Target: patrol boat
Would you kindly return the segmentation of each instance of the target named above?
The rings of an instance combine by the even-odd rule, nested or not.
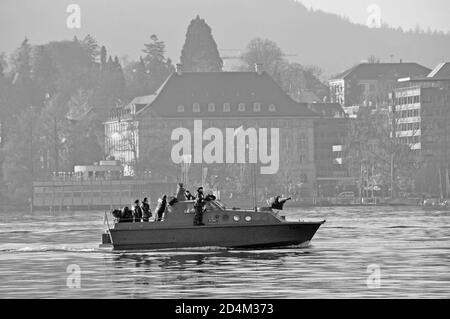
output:
[[[277,211],[270,208],[257,208],[253,210],[237,209],[228,209],[218,200],[211,200],[206,203],[206,209],[203,215],[204,226],[193,226],[195,212],[194,201],[187,201],[179,202],[167,207],[163,221],[159,222],[142,222],[126,223],[115,221],[113,228],[108,227],[102,237],[102,243],[100,247],[118,251],[182,248],[215,247],[228,248],[274,248],[290,246],[308,245],[319,228],[326,221],[316,222],[289,222]]]

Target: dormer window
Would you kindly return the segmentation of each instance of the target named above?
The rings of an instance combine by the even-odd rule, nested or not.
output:
[[[200,111],[200,104],[198,103],[194,103],[193,106],[193,112],[195,113],[199,113]]]
[[[274,104],[270,104],[272,105],[269,105],[269,112],[276,112],[276,106]]]
[[[240,103],[238,106],[238,111],[241,112],[245,112],[245,104],[244,103]]]
[[[230,103],[224,103],[223,106],[223,112],[230,112],[231,110],[231,108]]]
[[[184,105],[178,105],[177,110],[177,112],[182,113],[186,110],[185,109]]]
[[[215,104],[213,103],[209,103],[208,106],[208,112],[215,112]]]
[[[259,103],[254,103],[253,108],[254,112],[260,112],[261,110],[261,104]]]

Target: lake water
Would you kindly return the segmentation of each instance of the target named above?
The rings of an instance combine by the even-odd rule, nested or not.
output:
[[[310,210],[288,210],[288,220],[328,220],[320,229],[309,247],[271,250],[237,250],[211,249],[150,251],[146,253],[116,253],[98,249],[104,227],[103,220],[104,212],[72,212],[52,213],[46,212],[2,214],[0,222],[0,298],[227,298],[450,298],[450,212],[426,212],[417,208],[399,208],[371,207],[367,208],[318,208]]]

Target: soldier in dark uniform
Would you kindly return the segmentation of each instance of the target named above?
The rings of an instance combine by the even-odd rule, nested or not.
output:
[[[155,212],[157,220],[158,222],[163,220],[162,219],[163,215],[166,209],[167,203],[167,197],[165,194],[163,197],[158,200],[158,204],[156,209]]]
[[[195,200],[195,196],[191,194],[189,190],[186,190],[185,194],[186,196],[186,200]]]
[[[136,200],[135,202],[133,214],[134,222],[141,222],[142,214],[142,210],[139,204],[139,200]]]
[[[148,202],[148,198],[144,198],[144,199],[142,203],[142,209],[143,221],[147,223],[152,216],[152,215],[149,203]]]
[[[195,210],[194,225],[197,226],[201,226],[205,225],[203,222],[203,208],[205,205],[205,199],[203,191],[203,187],[199,187],[197,191],[196,199],[194,205]]]
[[[128,208],[130,207],[125,207],[123,208],[122,217],[120,218],[120,222],[124,222],[125,223],[129,222],[133,222],[133,218],[132,211]]]
[[[276,196],[273,198],[271,198],[270,203],[272,209],[281,210],[283,210],[284,206],[287,201],[291,200],[291,198],[281,198],[280,196]]]

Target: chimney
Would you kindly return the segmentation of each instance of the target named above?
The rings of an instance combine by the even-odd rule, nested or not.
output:
[[[263,64],[261,63],[256,63],[255,66],[255,71],[258,75],[262,75],[263,71]]]
[[[183,65],[180,63],[176,65],[176,71],[178,75],[182,75],[183,73]]]

